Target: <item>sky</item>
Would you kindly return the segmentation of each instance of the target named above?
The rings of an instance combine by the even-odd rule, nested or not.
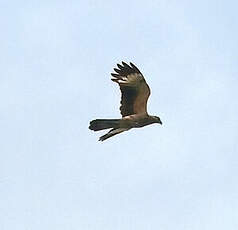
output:
[[[14,1],[2,1],[0,3],[0,64],[0,141],[0,230],[65,230],[129,230],[133,229],[142,230],[212,230],[238,230],[238,185],[237,181],[238,169],[238,77],[238,31],[237,1],[206,0],[109,1],[90,0],[86,1]],[[119,87],[110,80],[110,72],[122,61],[135,63],[145,77],[151,89],[151,96],[148,103],[148,112],[161,118],[163,125],[154,125],[128,131],[102,142],[98,141],[99,136],[104,135],[105,131],[95,132],[88,129],[89,121],[96,118],[119,118],[120,94]]]

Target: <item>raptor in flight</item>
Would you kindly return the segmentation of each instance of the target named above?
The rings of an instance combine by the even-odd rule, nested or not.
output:
[[[121,97],[121,104],[120,109],[122,117],[121,119],[100,119],[92,120],[90,123],[89,129],[96,131],[107,129],[111,129],[108,133],[100,137],[99,141],[103,141],[115,135],[123,132],[128,130],[132,128],[137,128],[156,123],[163,124],[158,116],[152,116],[147,113],[147,101],[150,95],[150,89],[143,76],[139,69],[132,63],[128,64],[122,61],[122,65],[117,63],[118,68],[114,68],[115,73],[111,73],[113,78],[111,80],[119,84],[122,96]]]

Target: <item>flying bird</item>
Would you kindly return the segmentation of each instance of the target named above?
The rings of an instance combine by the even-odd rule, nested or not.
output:
[[[136,128],[143,127],[154,123],[163,124],[158,116],[152,116],[147,113],[147,101],[150,95],[150,88],[146,82],[144,77],[138,68],[134,64],[130,62],[130,65],[122,61],[122,65],[117,63],[118,68],[114,68],[115,73],[111,73],[112,77],[111,81],[118,83],[121,91],[121,103],[120,110],[122,117],[121,119],[100,119],[92,120],[90,123],[89,129],[96,131],[112,128],[107,134],[100,137],[98,141],[103,141],[113,136],[128,130],[132,128]]]

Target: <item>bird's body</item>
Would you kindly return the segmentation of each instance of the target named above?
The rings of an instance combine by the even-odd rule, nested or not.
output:
[[[157,119],[154,119],[153,116],[151,116],[145,113],[140,113],[142,114],[135,114],[126,116],[121,119],[121,125],[126,127],[137,128],[143,127],[150,124],[158,122],[157,121]]]
[[[108,133],[102,136],[99,140],[103,141],[115,135],[128,130],[132,128],[136,128],[143,127],[150,124],[157,123],[163,124],[158,116],[152,116],[148,115],[147,110],[147,101],[150,94],[150,89],[145,80],[143,76],[139,70],[135,65],[131,63],[129,65],[122,61],[122,65],[119,64],[117,65],[119,69],[114,68],[115,73],[110,74],[115,78],[111,80],[119,84],[122,93],[120,110],[122,115],[122,119],[97,119],[90,122],[89,129],[96,131],[105,129],[112,128]]]

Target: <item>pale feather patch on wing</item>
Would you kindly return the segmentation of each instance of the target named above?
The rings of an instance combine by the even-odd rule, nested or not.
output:
[[[116,79],[112,79],[112,80],[117,82],[117,83],[129,86],[134,87],[138,86],[141,82],[142,81],[144,81],[144,79],[142,75],[141,74],[133,73],[135,74],[130,74],[126,77],[121,77]]]

